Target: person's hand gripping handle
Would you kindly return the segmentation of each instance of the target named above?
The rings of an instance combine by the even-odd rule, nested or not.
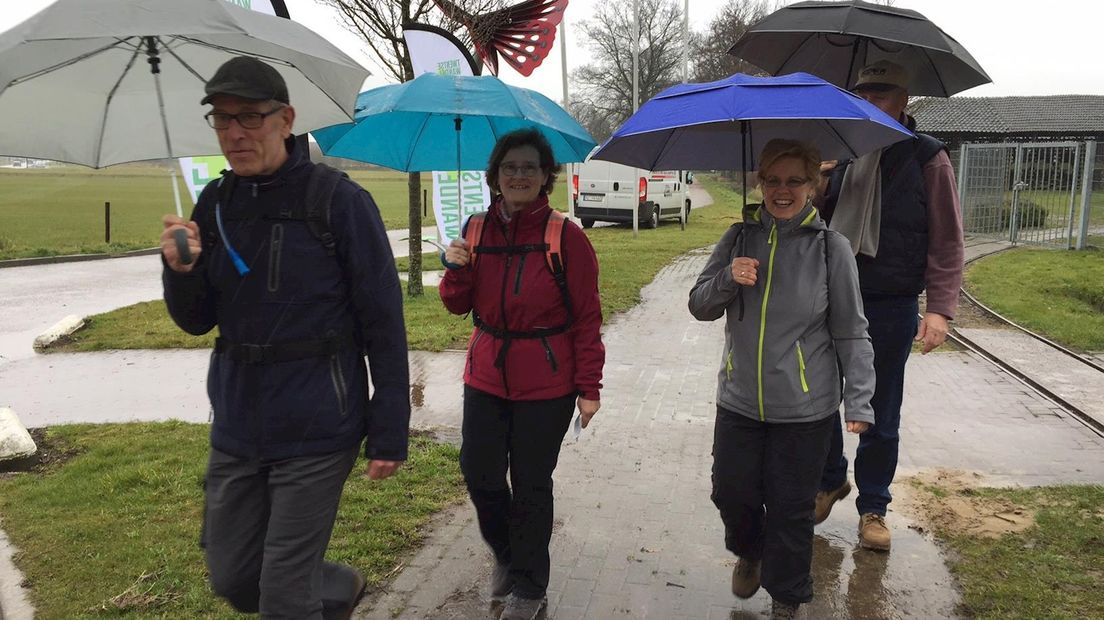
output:
[[[183,273],[190,272],[194,266],[196,260],[202,252],[202,247],[200,241],[200,231],[197,222],[187,220],[175,215],[166,215],[162,218],[163,230],[160,239],[161,248],[166,264],[174,271]]]

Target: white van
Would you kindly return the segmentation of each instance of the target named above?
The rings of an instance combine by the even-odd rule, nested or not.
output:
[[[689,215],[691,204],[688,194],[688,185],[693,182],[690,171],[650,171],[601,160],[593,160],[589,158],[583,163],[573,165],[572,188],[574,200],[574,216],[580,219],[584,228],[590,228],[596,221],[631,222],[634,212],[642,228],[655,228],[661,219],[678,219],[684,214]]]

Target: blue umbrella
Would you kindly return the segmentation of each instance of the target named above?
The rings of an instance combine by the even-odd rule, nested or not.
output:
[[[592,157],[650,170],[692,169],[755,170],[755,158],[769,140],[779,138],[806,141],[816,146],[824,159],[852,158],[911,137],[911,133],[896,121],[865,100],[809,74],[796,73],[777,77],[753,77],[739,73],[719,81],[699,84],[682,84],[666,89],[648,101],[618,128]]]
[[[494,76],[452,76],[424,74],[409,82],[379,87],[361,93],[357,99],[354,123],[340,124],[312,132],[322,151],[327,155],[357,160],[407,172],[437,170],[480,170],[486,167],[491,151],[500,136],[517,129],[535,127],[549,140],[557,163],[582,162],[596,144],[584,128],[556,103],[536,91],[507,85]]]

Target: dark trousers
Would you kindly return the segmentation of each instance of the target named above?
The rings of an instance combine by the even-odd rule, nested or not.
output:
[[[322,561],[331,535],[343,486],[357,457],[358,447],[337,453],[267,462],[236,457],[212,449],[206,477],[206,505],[202,538],[212,589],[241,613],[260,613],[261,618],[322,619],[347,610],[355,600],[357,575],[351,568]]]
[[[550,570],[549,546],[553,522],[553,486],[552,475],[557,463],[562,441],[570,424],[575,406],[575,394],[542,401],[511,401],[465,386],[462,430],[461,467],[471,499],[476,510],[482,536],[490,547],[498,563],[509,566],[515,594],[527,598],[542,598],[546,593]],[[507,486],[507,469],[511,480]]]
[[[898,460],[899,432],[906,365],[918,327],[918,303],[915,297],[864,298],[864,310],[869,323],[869,331],[874,351],[876,387],[871,403],[875,416],[875,425],[860,436],[855,459],[855,481],[859,491],[856,504],[859,514],[874,513],[884,516],[892,498],[889,488],[894,478]],[[833,434],[832,443],[820,487],[822,491],[837,488],[846,480],[848,463],[843,451],[842,427],[837,424]]]
[[[838,425],[838,415],[807,423],[765,423],[718,407],[715,426],[712,500],[719,510],[725,529],[725,547],[738,556],[750,560],[761,560],[761,584],[775,600],[788,603],[805,603],[812,599],[813,591],[811,568],[815,498],[833,427]]]

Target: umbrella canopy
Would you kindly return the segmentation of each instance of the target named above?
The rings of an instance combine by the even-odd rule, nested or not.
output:
[[[728,52],[775,75],[801,71],[813,74],[843,88],[852,87],[861,67],[880,60],[888,60],[904,67],[910,74],[909,94],[946,97],[978,85],[991,82],[990,78],[964,47],[921,14],[908,9],[872,4],[859,0],[844,2],[801,2],[777,10],[750,27]]]
[[[879,109],[856,96],[811,75],[797,73],[773,78],[737,74],[715,82],[674,86],[656,95],[620,126],[592,157],[650,170],[673,169],[707,169],[752,170],[757,168],[755,159],[768,140],[779,138],[806,141],[816,146],[825,160],[855,157],[912,136],[910,132]]]
[[[365,92],[358,96],[354,123],[335,126],[312,132],[324,154],[376,164],[401,171],[458,170],[479,170],[485,167],[495,144],[502,135],[520,128],[536,128],[549,140],[557,163],[581,162],[596,144],[585,129],[557,104],[538,92],[508,85],[493,76],[446,76],[426,73],[404,84],[382,86]]]
[[[0,36],[0,153],[78,163],[98,168],[128,161],[219,153],[216,136],[203,119],[204,84],[222,63],[236,55],[256,56],[276,68],[284,78],[297,113],[296,129],[301,131],[349,121],[356,95],[369,72],[333,45],[299,23],[241,8],[222,0],[60,0]]]

